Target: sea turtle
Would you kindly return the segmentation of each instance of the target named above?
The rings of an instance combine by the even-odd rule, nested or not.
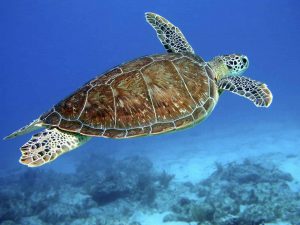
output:
[[[45,126],[43,131],[34,135],[30,140],[21,147],[22,155],[19,162],[30,167],[40,166],[53,160],[62,154],[74,149],[85,143],[92,137],[127,138],[164,133],[190,127],[204,120],[212,112],[222,92],[226,90],[249,99],[258,107],[268,107],[272,101],[272,94],[265,84],[240,75],[242,75],[249,65],[248,59],[245,55],[235,54],[218,56],[207,62],[195,54],[193,49],[179,29],[161,16],[154,13],[145,13],[146,20],[155,30],[159,39],[168,53],[146,56],[120,65],[93,79],[68,97],[57,104],[49,111],[45,113],[28,125],[7,136],[6,139],[22,135]]]

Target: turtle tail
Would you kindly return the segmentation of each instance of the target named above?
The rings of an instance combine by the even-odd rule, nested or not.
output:
[[[40,129],[42,125],[41,124],[40,120],[38,119],[35,120],[29,124],[12,133],[4,138],[4,140],[15,138],[15,137],[26,134],[35,130]]]

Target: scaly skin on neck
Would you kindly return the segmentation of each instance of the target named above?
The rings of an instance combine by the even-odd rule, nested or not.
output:
[[[214,72],[215,72],[216,76],[216,80],[219,81],[221,79],[230,75],[230,72],[228,68],[221,58],[222,57],[218,57],[220,56],[216,57],[212,60],[207,63],[211,66],[211,67]]]

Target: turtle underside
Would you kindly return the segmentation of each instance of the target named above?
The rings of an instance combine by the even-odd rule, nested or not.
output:
[[[189,53],[171,53],[165,54],[142,57],[114,68],[101,76],[95,78],[71,95],[56,105],[48,112],[42,115],[40,118],[46,126],[57,127],[63,130],[74,132],[89,136],[99,136],[117,138],[123,138],[161,133],[184,128],[192,125],[204,119],[211,111],[214,107],[218,99],[218,88],[215,82],[213,72],[209,65],[204,62],[201,58]]]

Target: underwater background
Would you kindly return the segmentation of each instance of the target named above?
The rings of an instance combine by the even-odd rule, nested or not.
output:
[[[256,108],[250,101],[228,92],[222,94],[216,107],[208,119],[193,128],[177,132],[156,136],[119,140],[96,138],[79,148],[40,168],[28,168],[18,163],[20,155],[19,149],[32,135],[25,135],[9,141],[0,140],[0,224],[45,225],[53,224],[72,225],[158,225],[162,224],[171,225],[248,225],[273,224],[300,225],[300,101],[299,92],[300,74],[299,70],[300,34],[300,2],[296,0],[256,0],[250,1],[228,0],[151,1],[115,0],[110,1],[48,0],[13,1],[3,0],[0,4],[0,91],[1,101],[0,122],[1,126],[0,137],[5,137],[13,131],[27,124],[92,78],[121,63],[146,55],[165,52],[154,31],[144,20],[144,12],[158,13],[180,28],[196,53],[208,61],[217,55],[239,53],[247,55],[251,65],[245,75],[267,84],[274,96],[272,105],[268,108]]]

